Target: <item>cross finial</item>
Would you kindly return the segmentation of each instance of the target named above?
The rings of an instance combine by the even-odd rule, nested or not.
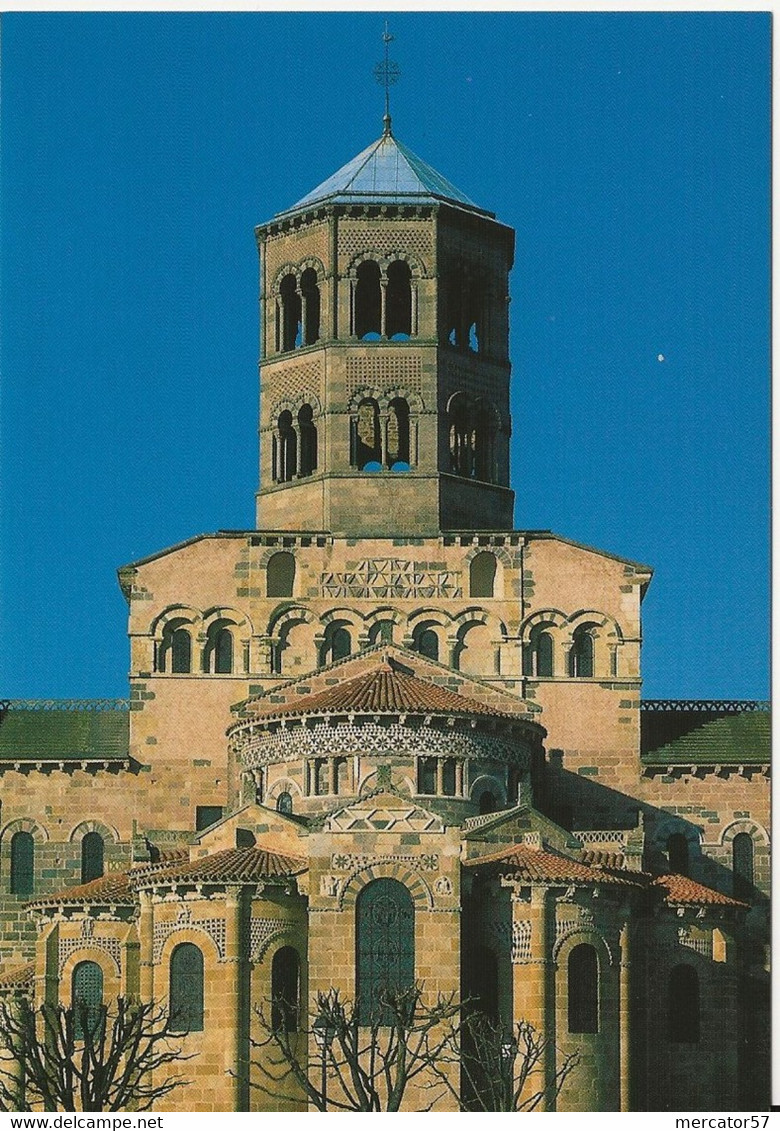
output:
[[[398,64],[389,58],[389,44],[394,41],[394,36],[389,33],[388,21],[385,21],[385,29],[382,37],[385,47],[385,59],[376,65],[373,72],[377,82],[385,87],[385,112],[383,120],[385,137],[392,135],[390,111],[390,86],[398,81],[401,72]]]

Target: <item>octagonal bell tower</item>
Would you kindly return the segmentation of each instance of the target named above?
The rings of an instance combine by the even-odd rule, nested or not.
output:
[[[258,529],[319,530],[346,536],[423,536],[446,530],[512,529],[513,493],[509,488],[509,437],[508,276],[513,260],[514,234],[394,138],[388,115],[380,138],[289,209],[256,229],[261,268],[261,314],[260,487],[257,497]]]

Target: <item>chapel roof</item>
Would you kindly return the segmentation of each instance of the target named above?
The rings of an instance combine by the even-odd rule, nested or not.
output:
[[[525,844],[516,844],[484,856],[465,860],[464,865],[472,868],[494,865],[501,871],[509,871],[530,882],[556,882],[574,884],[611,883],[636,887],[644,886],[642,874],[621,869],[590,865],[552,851]]]
[[[84,904],[119,905],[133,906],[135,899],[129,872],[109,872],[96,879],[32,899],[28,902],[28,906],[71,904],[79,905]]]
[[[494,214],[479,207],[442,175],[395,138],[389,130],[289,208],[278,214],[276,219],[307,210],[317,205],[334,204],[435,204],[441,202],[492,218]]]
[[[129,742],[129,706],[126,700],[5,700],[0,703],[0,762],[89,761],[121,762],[128,760]]]
[[[35,962],[25,964],[12,967],[0,972],[0,992],[14,990],[33,990],[35,974]]]
[[[306,870],[308,866],[306,859],[276,851],[272,848],[258,845],[251,847],[227,849],[202,857],[139,870],[132,876],[136,886],[145,886],[152,881],[163,883],[176,880],[218,883],[226,881],[247,882],[295,876]]]
[[[699,883],[689,877],[675,873],[657,877],[653,881],[653,885],[662,889],[665,893],[666,902],[676,905],[716,906],[733,907],[746,907],[750,905]]]
[[[527,717],[528,704],[518,699],[516,709],[508,695],[503,708],[493,704],[489,705],[418,676],[412,669],[385,656],[378,663],[355,677],[341,681],[321,691],[303,695],[282,703],[272,694],[245,704],[249,718],[268,718],[336,713],[416,713],[452,715],[465,717],[514,718]]]
[[[764,764],[769,762],[771,753],[771,712],[751,702],[745,704],[745,709],[731,711],[715,718],[704,709],[709,705],[703,700],[699,710],[680,710],[695,705],[682,702],[676,710],[642,712],[643,747],[642,764],[649,766],[725,764],[736,765]],[[676,736],[673,728],[679,721]],[[719,704],[713,704],[714,714]],[[685,733],[678,732],[685,725]]]

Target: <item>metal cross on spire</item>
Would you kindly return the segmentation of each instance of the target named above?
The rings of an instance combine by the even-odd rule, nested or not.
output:
[[[389,58],[389,44],[394,41],[394,37],[389,33],[388,22],[385,20],[385,29],[382,37],[385,47],[385,59],[376,65],[373,72],[377,82],[385,87],[385,98],[384,131],[385,136],[391,135],[390,99],[390,86],[398,81],[401,73],[400,66]]]

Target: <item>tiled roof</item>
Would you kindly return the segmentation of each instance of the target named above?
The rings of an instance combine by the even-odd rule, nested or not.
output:
[[[153,882],[163,882],[175,880],[213,882],[231,881],[252,882],[264,879],[297,875],[308,868],[305,859],[277,852],[261,846],[227,849],[201,858],[135,870],[132,876],[135,886],[141,887]]]
[[[490,216],[494,215],[481,209],[444,177],[387,132],[279,216],[283,216],[310,208],[318,204],[358,203],[413,204],[445,201],[460,208]]]
[[[675,873],[658,877],[653,880],[653,885],[664,890],[666,901],[673,904],[686,905],[707,905],[737,907],[745,907],[749,905],[699,883],[689,877]]]
[[[32,988],[34,982],[35,968],[35,963],[28,963],[23,965],[11,968],[0,973],[0,991],[14,989]]]
[[[466,866],[475,867],[493,863],[503,871],[509,871],[531,882],[574,883],[611,883],[642,887],[642,874],[586,864],[552,852],[521,844],[509,847],[485,856],[465,861]]]
[[[75,707],[71,701],[36,701],[23,700],[18,707],[12,700],[0,710],[0,762],[35,761],[75,761],[87,759],[121,760],[128,758],[129,742],[129,713],[125,706],[99,709],[99,701],[92,705],[81,700]]]
[[[135,901],[134,893],[130,883],[130,878],[127,872],[110,872],[97,879],[30,900],[29,905],[34,906],[67,903],[80,904],[88,903],[132,906]]]
[[[771,717],[768,711],[749,711],[730,715],[701,723],[701,715],[690,714],[690,730],[653,749],[646,749],[653,744],[653,736],[665,722],[660,712],[643,717],[643,728],[646,732],[643,742],[642,764],[647,765],[697,765],[716,764],[745,765],[766,763],[770,760],[771,742]],[[672,712],[671,723],[677,721]]]
[[[250,717],[269,718],[280,716],[337,713],[395,713],[399,712],[440,714],[466,716],[517,717],[526,713],[527,705],[518,700],[518,711],[500,710],[418,677],[412,672],[385,661],[358,676],[311,695],[301,697],[285,704],[273,703],[263,699],[252,702],[246,706]]]

